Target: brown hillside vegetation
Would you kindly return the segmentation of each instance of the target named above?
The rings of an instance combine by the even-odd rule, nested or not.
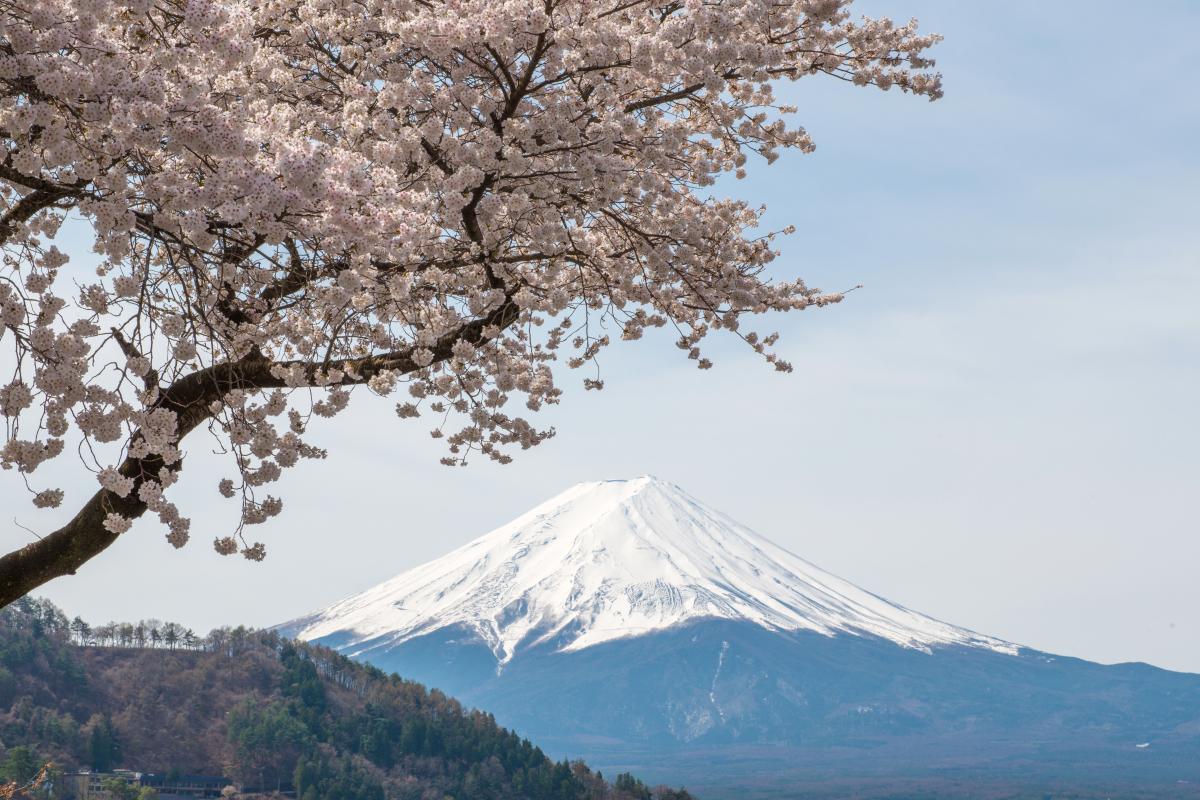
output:
[[[68,619],[47,601],[23,600],[0,612],[0,777],[20,783],[31,780],[30,765],[52,761],[57,769],[106,771],[119,767],[149,772],[225,775],[246,791],[286,791],[306,800],[442,800],[446,798],[527,798],[537,800],[685,800],[688,793],[664,788],[652,789],[626,774],[609,783],[582,763],[553,762],[528,741],[497,726],[490,714],[466,709],[442,693],[355,662],[323,648],[290,642],[271,632],[219,629],[205,638],[174,636],[172,645],[140,646],[157,624],[130,625],[128,637],[119,633],[124,626],[107,626],[101,647],[96,633]]]

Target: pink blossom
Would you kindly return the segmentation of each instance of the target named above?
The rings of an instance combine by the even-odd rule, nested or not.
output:
[[[27,474],[64,451],[64,437],[76,437],[102,488],[158,515],[175,547],[189,540],[188,522],[166,498],[181,466],[183,436],[203,426],[220,438],[239,480],[222,480],[217,491],[242,503],[238,530],[214,543],[218,552],[262,559],[265,546],[241,540],[242,528],[280,514],[281,500],[254,494],[301,460],[326,454],[306,441],[310,420],[344,413],[357,385],[381,395],[407,390],[398,417],[427,416],[455,466],[477,453],[500,463],[554,435],[530,422],[534,413],[561,400],[560,367],[592,369],[614,330],[634,342],[656,327],[678,331],[680,350],[706,370],[703,341],[715,331],[737,336],[780,371],[792,368],[774,352],[777,339],[748,329],[754,315],[824,306],[841,301],[792,277],[769,281],[776,233],[759,231],[763,209],[711,195],[721,175],[742,176],[750,159],[813,149],[813,142],[776,98],[777,84],[820,74],[937,99],[942,84],[925,52],[939,39],[907,24],[853,15],[850,0],[741,0],[662,4],[511,0],[443,5],[361,0],[86,0],[13,0],[0,5],[0,29],[8,45],[0,67],[9,102],[0,106],[0,278],[0,341],[15,369],[0,389],[0,413],[6,422],[0,465]],[[68,212],[89,221],[100,262],[93,280],[67,292],[58,276],[68,257],[52,243]],[[39,508],[61,503],[61,490],[35,493]],[[114,512],[103,527],[122,534],[132,521]],[[604,387],[599,375],[583,380],[587,390]]]

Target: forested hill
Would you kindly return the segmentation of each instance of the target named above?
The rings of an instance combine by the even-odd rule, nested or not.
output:
[[[528,798],[534,800],[687,800],[687,792],[649,788],[626,774],[609,783],[581,763],[553,762],[528,741],[499,727],[489,714],[468,710],[442,693],[352,661],[325,648],[290,642],[271,632],[222,629],[200,639],[176,627],[151,624],[112,626],[96,631],[68,619],[48,601],[24,599],[0,611],[0,760],[6,778],[21,780],[29,765],[50,760],[61,770],[125,768],[147,772],[225,775],[244,788],[293,789],[301,800]]]

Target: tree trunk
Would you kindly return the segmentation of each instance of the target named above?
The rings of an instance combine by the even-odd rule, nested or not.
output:
[[[71,521],[55,532],[0,558],[0,609],[54,578],[74,574],[79,567],[105,550],[119,537],[104,527],[104,517],[113,512],[133,520],[143,515],[147,506],[138,499],[138,488],[144,479],[157,479],[160,469],[167,465],[156,455],[142,459],[126,458],[118,472],[134,480],[133,490],[123,498],[104,488],[93,495]],[[178,442],[211,417],[210,404],[235,389],[256,391],[287,386],[274,372],[273,367],[290,368],[297,365],[305,369],[310,386],[315,386],[319,365],[306,362],[273,362],[257,354],[238,361],[220,363],[187,375],[161,391],[155,406],[176,412]],[[453,345],[461,340],[476,346],[488,340],[484,333],[487,328],[505,329],[516,321],[520,310],[508,294],[504,302],[484,316],[465,323],[458,329],[442,335],[431,348],[434,364],[450,359]],[[363,384],[384,370],[407,374],[420,369],[410,349],[338,362],[348,368],[344,385]],[[182,460],[167,468],[181,470]],[[130,439],[135,440],[140,436],[136,431]]]

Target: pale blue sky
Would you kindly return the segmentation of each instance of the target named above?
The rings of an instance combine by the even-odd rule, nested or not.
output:
[[[1194,74],[1199,57],[1200,3],[862,1],[861,12],[918,18],[947,39],[936,51],[948,94],[938,104],[810,78],[787,90],[819,147],[813,156],[789,156],[728,189],[769,205],[772,224],[798,226],[776,270],[830,290],[866,284],[841,306],[773,321],[795,374],[780,376],[732,342],[714,343],[715,369],[701,374],[664,339],[614,347],[603,359],[607,389],[585,394],[572,379],[564,405],[547,416],[560,435],[506,467],[445,468],[423,428],[394,419],[391,402],[360,398],[357,412],[316,432],[331,458],[296,470],[285,480],[285,515],[260,530],[270,553],[263,565],[219,558],[206,543],[232,523],[232,510],[217,502],[203,439],[192,440],[179,503],[195,516],[193,546],[174,552],[155,524],[142,524],[76,576],[51,583],[45,594],[92,620],[145,616],[173,618],[202,630],[221,623],[271,624],[316,608],[450,550],[577,481],[652,473],[674,482],[790,549],[880,595],[951,622],[1041,649],[1103,661],[1139,660],[1200,672],[1200,423],[1200,155],[1200,107]],[[46,529],[51,523],[5,480],[0,500],[24,524]],[[5,525],[5,546],[24,542],[28,534]],[[74,473],[77,497],[94,486]]]

